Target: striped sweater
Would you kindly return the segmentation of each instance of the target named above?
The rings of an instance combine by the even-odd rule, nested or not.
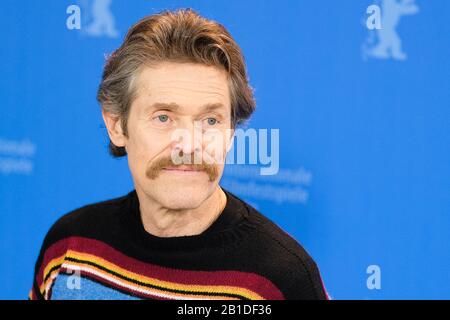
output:
[[[61,217],[51,228],[45,238],[36,263],[32,288],[28,299],[236,299],[240,300],[255,299],[328,299],[316,264],[300,244],[267,218],[240,199],[226,190],[227,202],[225,208],[212,225],[199,235],[162,238],[146,232],[141,219],[137,194],[135,190],[122,197],[81,207]]]

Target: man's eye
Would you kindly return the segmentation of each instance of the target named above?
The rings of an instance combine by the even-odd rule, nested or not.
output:
[[[213,125],[217,124],[218,120],[217,122],[217,119],[213,118],[207,118],[206,121],[207,119],[207,124],[209,125]]]
[[[169,119],[170,118],[166,115],[160,115],[156,117],[160,122],[167,122]]]

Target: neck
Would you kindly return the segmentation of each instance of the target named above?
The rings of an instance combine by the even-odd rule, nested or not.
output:
[[[177,210],[173,210],[163,207],[148,197],[143,193],[139,197],[141,217],[145,230],[151,234],[160,237],[174,237],[198,235],[207,229],[218,217],[224,209],[226,204],[226,196],[223,190],[218,185],[216,189],[198,208],[193,209]],[[136,188],[137,193],[140,194]]]

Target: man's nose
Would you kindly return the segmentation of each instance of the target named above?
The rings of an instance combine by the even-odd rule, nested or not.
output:
[[[202,149],[202,129],[201,122],[197,121],[190,121],[185,124],[181,127],[177,128],[172,134],[172,141],[174,141],[174,147],[177,151],[181,151],[185,154],[193,154],[200,153]]]

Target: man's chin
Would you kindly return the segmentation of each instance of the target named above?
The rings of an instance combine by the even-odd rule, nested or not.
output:
[[[195,196],[190,194],[170,194],[172,195],[162,196],[160,202],[167,208],[174,210],[186,210],[198,208],[206,199],[208,197],[198,196],[200,195]]]
[[[159,187],[155,188],[155,185],[151,186],[157,199],[164,207],[176,210],[179,209],[193,209],[199,207],[214,191],[214,187],[207,177],[194,182],[185,180],[181,181],[178,179],[166,179],[158,181]]]

